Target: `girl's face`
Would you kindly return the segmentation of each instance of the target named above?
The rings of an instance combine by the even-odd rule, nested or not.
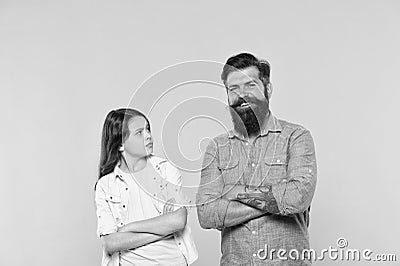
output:
[[[150,131],[150,127],[147,122],[145,118],[141,116],[135,116],[128,121],[128,128],[130,132],[129,137],[123,142],[124,148],[125,153],[130,156],[136,158],[141,158],[150,155],[153,151],[153,142],[152,137]]]

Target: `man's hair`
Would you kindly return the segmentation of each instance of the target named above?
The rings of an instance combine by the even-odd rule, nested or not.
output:
[[[242,70],[249,67],[254,66],[259,70],[259,79],[263,82],[265,89],[267,89],[267,85],[270,81],[270,66],[269,62],[265,60],[261,60],[257,58],[253,55],[249,53],[242,53],[229,57],[224,66],[221,74],[221,78],[226,87],[226,82],[227,78],[230,73],[235,71]]]

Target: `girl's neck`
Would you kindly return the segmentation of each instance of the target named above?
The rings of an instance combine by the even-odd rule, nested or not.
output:
[[[143,157],[137,158],[126,156],[124,161],[124,159],[121,160],[120,169],[124,172],[129,173],[130,171],[135,172],[137,172],[145,168],[147,164],[147,157]]]

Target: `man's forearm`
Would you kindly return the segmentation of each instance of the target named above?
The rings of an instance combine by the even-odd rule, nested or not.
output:
[[[274,214],[279,214],[279,210],[277,202],[273,194],[271,185],[260,187],[249,192],[241,193],[238,193],[237,198],[237,200],[244,204],[245,204],[260,210],[263,211]]]
[[[206,229],[215,228],[220,230],[224,227],[228,227],[237,225],[248,221],[266,214],[266,212],[252,207],[238,201],[237,194],[245,191],[243,185],[235,185],[230,187],[226,186],[224,187],[223,196],[214,200],[209,199],[199,198],[197,202],[198,204],[198,216],[201,227]],[[205,204],[201,204],[201,202],[208,202]]]
[[[240,202],[236,201],[230,201],[226,214],[224,224],[225,227],[229,227],[234,226],[241,224],[258,217],[262,216],[266,214],[266,212],[246,205]]]

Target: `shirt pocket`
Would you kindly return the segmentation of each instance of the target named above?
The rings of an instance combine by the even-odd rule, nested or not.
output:
[[[106,194],[106,200],[109,206],[113,216],[117,221],[121,220],[121,216],[122,210],[125,206],[123,204],[120,196],[112,194]]]
[[[220,168],[225,185],[226,184],[236,184],[238,181],[240,177],[239,172],[239,162],[240,161],[231,159],[232,160],[226,160],[221,161]]]
[[[276,184],[282,182],[286,182],[287,176],[287,167],[288,163],[286,154],[278,154],[280,155],[275,155],[271,157],[267,157],[264,161],[263,168],[263,176],[265,179],[264,183],[267,184]]]

